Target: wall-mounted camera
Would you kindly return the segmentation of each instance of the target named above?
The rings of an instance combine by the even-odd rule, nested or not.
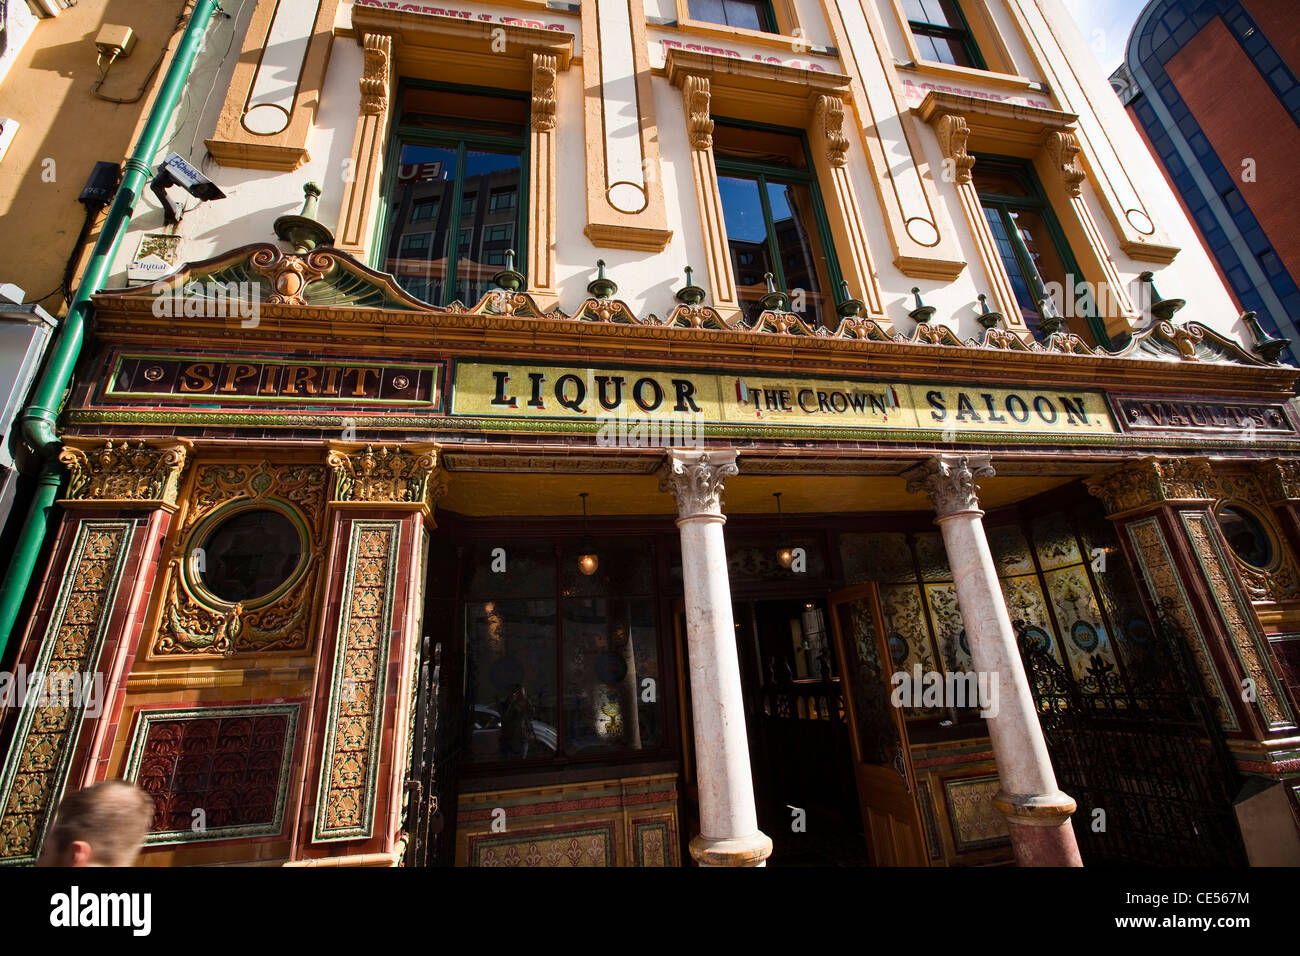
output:
[[[171,152],[158,170],[157,174],[150,184],[150,188],[159,199],[162,205],[166,224],[171,225],[178,224],[179,218],[176,209],[168,198],[166,191],[172,186],[182,186],[191,195],[203,202],[225,198],[225,194],[199,170],[175,152]]]

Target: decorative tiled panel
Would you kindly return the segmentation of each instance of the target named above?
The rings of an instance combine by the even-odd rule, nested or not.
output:
[[[680,866],[676,774],[659,775],[460,795],[458,811],[456,861],[458,865],[540,867],[606,866]]]
[[[614,865],[615,825],[612,820],[595,826],[583,825],[560,827],[531,834],[526,838],[508,834],[481,834],[469,837],[469,860],[471,866],[504,867],[609,867]]]
[[[84,699],[67,701],[28,699],[23,706],[0,780],[0,863],[33,863],[50,820],[50,811],[61,797],[88,700]],[[85,520],[79,526],[33,672],[43,674],[90,674],[97,668],[122,571],[128,557],[134,522],[127,520]]]
[[[370,837],[373,825],[394,597],[394,585],[401,520],[359,520],[352,523],[349,539],[347,572],[341,596],[341,611],[324,737],[324,748],[312,840],[318,842]]]
[[[1005,818],[993,808],[992,799],[999,787],[997,775],[944,780],[943,785],[956,848],[959,852],[1006,843],[1010,839]]]
[[[147,843],[174,843],[280,834],[282,830],[299,703],[241,707],[210,707],[142,712],[136,725],[124,774],[156,799],[157,813]]]
[[[1211,659],[1205,637],[1191,609],[1189,598],[1177,571],[1157,518],[1151,517],[1126,524],[1126,530],[1149,591],[1171,617],[1191,639],[1190,646],[1197,668],[1214,703],[1218,719],[1225,728],[1235,731],[1241,729],[1234,711],[1225,704],[1227,697],[1220,677]]]
[[[1211,524],[1213,517],[1208,512],[1180,512],[1180,518],[1190,537],[1197,560],[1227,631],[1228,639],[1243,671],[1252,682],[1256,699],[1270,729],[1295,726],[1295,716],[1273,668],[1266,640],[1229,565],[1229,560]]]

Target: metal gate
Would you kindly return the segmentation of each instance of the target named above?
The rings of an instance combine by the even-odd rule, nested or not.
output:
[[[1057,660],[1045,644],[1026,635],[1023,622],[1014,622],[1022,655],[1059,786],[1078,802],[1073,823],[1083,863],[1090,866],[1244,866],[1247,861],[1232,805],[1239,783],[1214,711],[1191,661],[1185,635],[1174,621],[1157,621],[1143,653],[1126,662],[1123,674],[1098,655],[1078,678]]]

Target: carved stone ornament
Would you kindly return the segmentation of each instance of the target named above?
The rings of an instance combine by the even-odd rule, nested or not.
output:
[[[738,474],[737,453],[734,449],[709,452],[682,450],[671,450],[660,473],[659,491],[671,492],[676,500],[679,513],[682,518],[704,514],[722,516],[721,499],[726,478]]]
[[[160,502],[172,506],[176,505],[179,479],[192,445],[185,440],[168,439],[114,443],[110,440],[99,446],[88,444],[78,447],[68,443],[60,453],[59,460],[71,472],[67,496],[69,500],[115,502]]]
[[[1300,500],[1300,460],[1292,459],[1276,459],[1256,463],[1254,467],[1269,502]]]
[[[446,490],[446,475],[434,473],[438,467],[438,447],[433,445],[404,446],[400,445],[382,446],[332,443],[327,460],[335,475],[334,502],[345,502],[422,505],[429,508]]]
[[[557,103],[557,83],[558,61],[554,54],[533,53],[532,58],[533,69],[532,76],[532,125],[535,130],[553,130],[556,123],[555,115]]]
[[[1061,131],[1053,131],[1045,138],[1045,146],[1054,167],[1061,175],[1066,188],[1071,196],[1076,197],[1081,196],[1081,185],[1086,176],[1077,159],[1081,151],[1073,134]]]
[[[946,159],[952,160],[954,179],[959,186],[971,183],[971,173],[975,160],[967,151],[967,144],[969,136],[969,127],[965,118],[955,114],[944,114],[935,120],[935,127],[942,153]]]
[[[273,248],[263,248],[254,253],[249,261],[254,269],[269,280],[274,290],[265,300],[270,304],[303,306],[307,304],[304,294],[306,287],[312,282],[322,279],[334,269],[337,263],[336,257],[326,252],[317,251],[305,255],[293,254],[286,255]]]
[[[944,517],[961,513],[979,511],[977,478],[994,476],[995,472],[987,455],[939,455],[905,471],[902,476],[907,482],[906,488],[909,493],[926,491],[938,516]]]
[[[389,93],[392,37],[384,34],[366,34],[364,38],[364,58],[363,73],[360,80],[361,102],[361,112],[365,114],[382,114],[387,111]]]
[[[840,97],[824,94],[817,96],[815,112],[825,138],[825,145],[830,166],[841,167],[846,164],[846,155],[850,142],[844,131],[844,104]]]
[[[687,121],[689,138],[692,149],[705,150],[712,148],[712,135],[715,125],[710,113],[711,94],[709,77],[697,74],[686,74],[683,79],[682,89]]]
[[[161,619],[150,651],[152,657],[232,655],[238,652],[300,651],[308,648],[325,543],[324,521],[328,470],[321,464],[246,462],[198,462],[187,490],[183,518],[174,538]],[[270,508],[299,516],[306,533],[301,559],[285,585],[267,596],[231,603],[210,594],[203,582],[208,557],[203,550],[207,536],[222,516],[242,507]]]
[[[1149,458],[1089,479],[1085,482],[1091,494],[1101,499],[1110,515],[1166,501],[1187,500],[1208,500],[1213,496],[1209,486],[1211,477],[1209,462],[1204,458],[1159,459]]]

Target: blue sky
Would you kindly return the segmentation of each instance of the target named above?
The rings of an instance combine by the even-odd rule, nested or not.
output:
[[[1088,42],[1106,74],[1110,73],[1122,63],[1129,33],[1135,21],[1146,5],[1145,0],[1061,0],[1074,18],[1084,39]]]

